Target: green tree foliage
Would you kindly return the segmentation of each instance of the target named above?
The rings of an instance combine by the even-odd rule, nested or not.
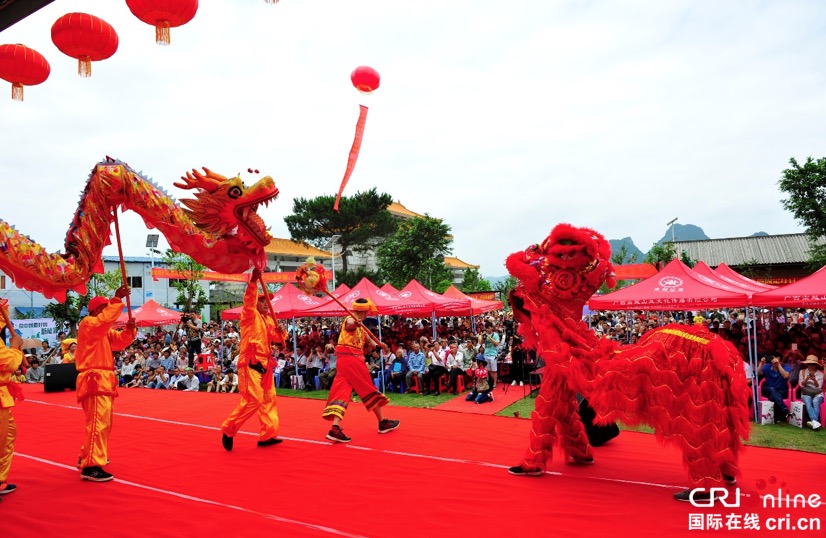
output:
[[[68,330],[71,337],[77,336],[77,326],[82,318],[81,312],[88,304],[92,294],[80,296],[71,291],[67,291],[66,300],[62,303],[50,303],[45,306],[44,310],[47,315],[56,322],[58,330]]]
[[[185,279],[171,279],[169,284],[179,292],[178,296],[175,301],[175,305],[182,308],[184,312],[200,314],[207,302],[206,293],[199,281],[203,276],[206,267],[196,262],[188,255],[167,249],[163,256],[163,260],[170,270],[185,272],[190,276]]]
[[[444,279],[436,283],[432,290],[433,291],[442,295],[453,283],[452,279]]]
[[[108,297],[112,296],[115,290],[122,286],[123,282],[122,275],[120,270],[113,270],[100,275],[93,275],[88,286],[92,296],[101,295]]]
[[[399,290],[412,279],[416,279],[431,290],[434,284],[444,280],[452,280],[453,272],[444,262],[444,255],[452,253],[450,231],[450,227],[441,220],[426,215],[420,218],[413,218],[400,222],[396,231],[379,245],[377,252],[377,262],[381,276]]]
[[[510,309],[509,300],[509,292],[516,287],[519,281],[513,276],[508,276],[506,279],[498,282],[493,286],[495,291],[499,294],[499,298],[503,303],[505,309]]]
[[[345,284],[351,288],[364,278],[366,278],[372,282],[380,286],[380,274],[376,271],[369,271],[362,267],[358,267],[356,270],[336,271],[336,287],[342,284]]]
[[[365,192],[359,192],[351,197],[342,197],[338,213],[332,209],[336,196],[326,195],[311,199],[297,198],[293,200],[293,213],[284,219],[293,240],[308,243],[320,249],[326,249],[330,240],[333,235],[340,235],[335,244],[336,252],[340,253],[345,251],[362,252],[373,249],[382,238],[390,236],[395,232],[398,221],[386,209],[393,201],[391,195],[384,193],[379,194],[374,188]],[[347,257],[342,255],[343,270],[347,270]]]
[[[697,261],[690,258],[689,254],[684,250],[682,250],[680,254],[680,260],[686,265],[691,268],[692,268],[696,265]]]
[[[92,275],[87,287],[88,291],[85,295],[80,296],[71,291],[67,292],[67,300],[63,303],[51,303],[45,306],[44,311],[46,315],[55,321],[58,327],[66,327],[72,337],[77,336],[77,326],[82,318],[81,313],[88,304],[93,296],[101,295],[107,297],[111,297],[114,291],[122,285],[122,276],[119,270],[107,272],[101,275]]]
[[[481,277],[478,269],[474,268],[470,268],[464,272],[463,280],[461,286],[461,290],[464,292],[469,292],[492,291],[491,285],[489,281]]]
[[[654,244],[651,249],[645,256],[644,263],[652,264],[659,271],[666,265],[677,257],[675,244],[668,242],[670,243]]]
[[[629,252],[626,244],[623,243],[617,252],[612,253],[611,260],[612,264],[616,266],[624,265],[629,263],[633,263],[634,255]],[[609,288],[604,282],[598,291],[599,294],[603,295],[628,286],[634,283],[632,280],[617,280],[615,288]]]
[[[814,160],[809,156],[802,166],[793,158],[789,160],[791,167],[783,171],[783,176],[779,183],[779,189],[789,197],[781,200],[783,207],[792,213],[796,219],[806,227],[810,246],[810,258],[809,263],[814,267],[820,267],[826,264],[826,245],[815,243],[826,235],[826,157]]]

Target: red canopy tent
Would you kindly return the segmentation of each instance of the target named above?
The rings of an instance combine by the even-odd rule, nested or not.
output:
[[[676,258],[655,275],[636,284],[602,296],[594,296],[589,301],[589,308],[593,310],[694,310],[704,308],[743,306],[750,304],[750,293],[737,289],[696,273]]]
[[[498,300],[481,300],[466,295],[453,285],[452,285],[442,294],[447,297],[464,298],[471,300],[469,308],[464,309],[454,314],[454,315],[465,316],[471,316],[495,310],[499,310],[503,308],[503,303]]]
[[[765,306],[806,307],[821,307],[826,306],[826,266],[807,277],[790,284],[771,290],[755,294],[752,299],[755,305]]]
[[[422,303],[426,306],[420,309],[406,312],[408,314],[422,316],[429,315],[433,316],[460,315],[460,311],[469,311],[471,302],[469,298],[457,297],[447,297],[434,292],[428,289],[421,284],[417,280],[413,279],[396,295],[398,298],[415,303]]]
[[[311,315],[306,313],[310,309],[320,306],[325,302],[320,298],[307,295],[299,290],[296,286],[288,283],[271,296],[271,303],[278,319],[286,319]],[[242,307],[224,310],[221,314],[222,320],[233,320],[240,319]]]
[[[400,291],[396,289],[396,288],[389,283],[385,283],[384,285],[380,287],[381,290],[391,295],[395,295]]]
[[[177,325],[181,320],[182,312],[166,308],[149,298],[143,305],[132,309],[132,316],[135,320],[136,326],[141,327],[172,325]],[[128,314],[125,310],[116,320],[115,325],[120,326],[125,325],[128,320]]]
[[[752,285],[748,283],[745,279],[741,281],[717,273],[713,270],[703,261],[698,261],[692,269],[701,275],[714,280],[715,281],[744,291],[749,294],[759,293],[766,290],[765,288]]]
[[[359,298],[366,298],[370,300],[376,305],[379,314],[386,315],[402,315],[421,310],[427,306],[424,302],[420,303],[400,298],[396,295],[392,295],[380,289],[366,278],[364,278],[347,293],[339,298],[342,303],[349,307],[352,302]],[[307,316],[342,317],[348,315],[336,302],[330,301],[303,314]]]
[[[733,270],[723,262],[718,267],[714,269],[714,272],[718,274],[721,278],[727,282],[736,281],[746,283],[758,289],[758,291],[765,291],[775,289],[778,287],[759,282],[746,277]]]

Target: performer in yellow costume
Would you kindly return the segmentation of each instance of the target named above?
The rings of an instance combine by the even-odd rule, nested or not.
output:
[[[16,427],[11,409],[14,405],[15,399],[21,399],[20,386],[11,382],[11,375],[24,361],[24,355],[22,351],[23,339],[12,332],[10,342],[11,348],[6,347],[4,340],[0,334],[0,496],[13,492],[16,488],[15,484],[6,483],[10,470],[16,436]],[[5,333],[8,316],[8,302],[0,299],[0,333]]]
[[[89,315],[80,322],[78,329],[76,367],[79,373],[77,380],[77,397],[86,415],[86,435],[80,454],[81,479],[98,482],[110,481],[114,477],[102,468],[108,461],[108,439],[112,428],[113,400],[117,395],[118,378],[114,371],[113,351],[123,350],[136,339],[135,321],[130,319],[124,330],[113,330],[112,326],[122,312],[124,304],[121,299],[129,293],[128,286],[123,286],[115,292],[115,297],[110,300],[100,296],[93,297],[88,305]]]
[[[254,269],[246,290],[240,321],[240,353],[237,365],[241,400],[222,425],[222,445],[228,451],[232,451],[234,437],[245,421],[257,413],[260,423],[258,442],[259,447],[270,446],[282,442],[278,437],[279,421],[277,410],[276,392],[273,381],[273,371],[276,363],[272,351],[272,344],[284,345],[284,333],[276,324],[270,315],[265,295],[258,296],[257,285],[261,275],[259,269]]]
[[[383,416],[382,407],[389,403],[389,399],[377,390],[365,365],[365,352],[372,350],[375,346],[362,322],[375,307],[368,299],[360,298],[352,303],[352,315],[344,319],[336,348],[337,364],[337,372],[328,397],[327,404],[322,415],[324,419],[333,421],[333,425],[326,436],[329,440],[341,443],[349,442],[351,438],[344,433],[340,426],[354,390],[367,409],[375,414],[378,420],[378,432],[382,434],[390,432],[399,426],[399,420],[387,419]]]

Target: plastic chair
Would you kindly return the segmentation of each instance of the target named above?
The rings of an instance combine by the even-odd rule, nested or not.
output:
[[[787,382],[788,389],[788,393],[787,397],[783,401],[787,408],[791,409],[791,404],[793,392],[790,382]],[[765,378],[759,382],[758,387],[758,401],[768,401],[767,397],[763,396],[762,391],[762,387],[766,380]]]

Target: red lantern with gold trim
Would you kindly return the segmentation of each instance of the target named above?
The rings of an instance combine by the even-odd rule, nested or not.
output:
[[[339,209],[339,205],[344,189],[352,174],[358,158],[362,141],[368,111],[368,107],[360,104],[360,111],[356,126],[356,130],[353,143],[348,158],[348,162],[333,208],[337,212]],[[380,84],[380,77],[378,72],[374,69],[368,66],[360,66],[353,70],[350,77],[353,85],[359,92],[368,95],[378,88]]]
[[[193,19],[198,9],[198,0],[126,0],[127,5],[132,13],[140,20],[156,28],[156,42],[160,45],[170,45],[170,28],[184,25]]]
[[[100,18],[84,13],[68,13],[57,20],[52,27],[51,32],[52,40],[58,49],[65,54],[78,60],[78,74],[82,77],[91,77],[91,62],[104,60],[112,56],[117,50],[119,42],[117,34],[112,26]]]
[[[38,52],[21,44],[6,44],[0,46],[0,78],[12,84],[12,99],[20,101],[24,99],[23,85],[31,86],[40,84],[46,80],[50,73],[50,66],[47,60]]]
[[[354,87],[360,92],[368,94],[377,89],[380,84],[380,77],[378,72],[374,69],[368,66],[358,66],[351,74],[351,81]]]

